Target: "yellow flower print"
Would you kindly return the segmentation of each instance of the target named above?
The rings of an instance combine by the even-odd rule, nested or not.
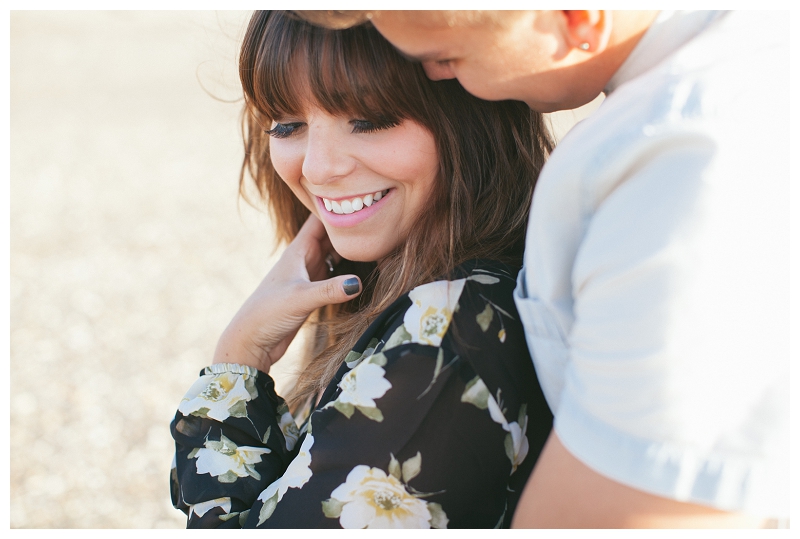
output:
[[[255,377],[257,370],[237,365],[220,364],[206,369],[204,374],[190,388],[182,400],[178,408],[179,412],[186,416],[191,415],[223,421],[230,417],[247,417],[246,403],[257,397],[257,391],[255,387]],[[238,369],[232,371],[224,371],[218,367],[233,367]]]
[[[425,344],[439,347],[451,321],[453,314],[457,309],[459,299],[467,279],[461,279],[453,281],[437,281],[418,286],[408,293],[413,305],[404,314],[404,326],[410,337],[410,342]]]
[[[401,468],[398,462],[392,457],[389,474],[380,469],[362,465],[357,466],[350,471],[345,482],[331,493],[331,498],[323,503],[323,511],[328,518],[339,518],[340,525],[346,529],[415,529],[446,528],[448,520],[440,505],[424,501],[420,495],[411,494],[401,478],[408,481],[420,472],[421,458],[419,454],[405,462]]]

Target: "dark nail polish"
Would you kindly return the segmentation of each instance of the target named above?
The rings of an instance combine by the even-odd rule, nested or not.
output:
[[[359,282],[357,278],[349,278],[343,282],[343,289],[345,293],[349,296],[358,293],[360,289]]]

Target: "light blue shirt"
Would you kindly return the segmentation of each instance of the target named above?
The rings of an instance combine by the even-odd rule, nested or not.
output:
[[[555,416],[555,431],[566,448],[589,467],[616,481],[653,494],[723,509],[779,518],[788,516],[789,478],[788,380],[789,374],[789,14],[777,12],[662,12],[608,85],[608,95],[597,111],[567,134],[545,166],[537,184],[528,229],[524,267],[519,276],[515,297],[542,388]]]

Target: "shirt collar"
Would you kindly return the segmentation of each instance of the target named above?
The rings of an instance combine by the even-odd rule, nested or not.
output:
[[[605,93],[608,94],[624,83],[635,78],[649,70],[686,43],[701,33],[714,21],[727,12],[720,11],[662,11],[655,20],[628,57],[606,85]]]

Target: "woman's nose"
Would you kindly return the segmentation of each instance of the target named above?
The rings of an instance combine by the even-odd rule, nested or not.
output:
[[[303,176],[312,184],[321,185],[347,175],[355,168],[355,160],[349,152],[349,146],[339,129],[328,127],[324,125],[309,125],[306,150],[302,167]]]

